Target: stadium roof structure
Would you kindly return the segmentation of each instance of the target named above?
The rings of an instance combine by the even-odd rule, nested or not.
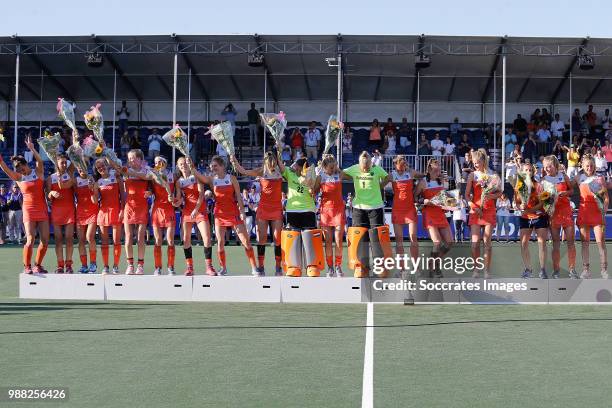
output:
[[[51,100],[60,95],[73,100],[113,100],[115,72],[118,78],[117,99],[145,101],[172,99],[174,62],[176,57],[179,81],[186,81],[190,70],[192,75],[191,100],[248,101],[264,97],[264,75],[267,79],[267,97],[271,100],[335,100],[337,96],[337,70],[328,66],[325,59],[343,55],[343,97],[344,101],[415,101],[417,96],[417,77],[420,77],[420,101],[488,102],[492,100],[494,77],[500,77],[502,55],[507,57],[507,102],[562,103],[570,98],[570,77],[573,82],[572,99],[578,103],[612,103],[612,39],[578,38],[459,37],[445,36],[352,36],[332,35],[310,36],[260,36],[256,35],[200,36],[171,34],[164,36],[4,37],[0,38],[0,99],[13,100],[17,56],[19,54],[20,100]],[[261,53],[265,59],[264,66],[254,67],[247,65],[247,55]],[[595,64],[592,70],[581,70],[577,63],[581,56],[590,56]],[[431,56],[431,66],[419,69],[415,67],[415,55]],[[102,66],[92,67],[86,61],[86,56],[96,53],[103,57]],[[180,86],[177,97],[180,101],[188,99],[187,87]]]

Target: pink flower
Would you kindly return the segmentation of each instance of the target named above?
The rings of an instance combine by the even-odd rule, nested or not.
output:
[[[63,98],[59,97],[58,100],[58,102],[56,106],[56,111],[57,109],[58,113],[61,113],[62,109],[62,104]]]
[[[281,110],[278,114],[278,119],[281,121],[285,120],[285,113],[282,111]]]

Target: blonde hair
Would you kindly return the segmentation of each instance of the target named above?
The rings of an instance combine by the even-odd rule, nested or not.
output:
[[[475,161],[479,161],[483,162],[485,169],[489,169],[489,157],[487,154],[485,149],[481,148],[472,152],[471,153],[472,161],[477,162]]]
[[[585,153],[582,158],[581,161],[581,166],[583,166],[588,162],[593,163],[591,164],[595,165],[595,159],[592,154],[588,153]]]
[[[359,156],[359,160],[358,161],[360,168],[366,166],[369,161],[370,165],[371,167],[371,161],[372,157],[369,152],[368,152],[364,150]]]
[[[330,154],[326,154],[322,156],[321,167],[324,168],[325,168],[330,165],[334,166],[338,163],[337,162],[334,156]]]
[[[559,165],[560,165],[559,161],[557,157],[553,155],[549,155],[549,156],[544,157],[543,162],[551,162],[557,171],[558,169],[559,171]]]
[[[144,160],[144,155],[141,149],[132,149],[130,150],[129,150],[128,154],[132,154],[139,158],[139,159]]]
[[[264,166],[268,166],[268,171],[274,171],[275,169],[278,165],[277,157],[276,156],[273,152],[269,151],[265,153],[264,158]]]
[[[407,162],[406,157],[403,155],[396,155],[393,159],[393,164],[396,165],[402,161]]]

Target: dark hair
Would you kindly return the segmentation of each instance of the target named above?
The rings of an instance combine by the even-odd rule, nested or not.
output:
[[[216,155],[212,157],[211,162],[214,162],[223,167],[227,166],[226,165],[225,160],[220,156]]]
[[[27,163],[27,162],[24,157],[20,155],[15,155],[17,156],[11,156],[10,159],[14,166],[19,165],[26,165]]]

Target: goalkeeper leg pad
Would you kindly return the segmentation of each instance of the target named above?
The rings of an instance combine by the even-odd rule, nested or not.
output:
[[[363,278],[368,277],[369,252],[368,239],[368,229],[364,227],[349,227],[347,234],[348,256],[348,264],[349,268],[354,270],[354,276],[357,278]]]
[[[299,231],[283,230],[281,233],[281,256],[283,269],[286,275],[287,276],[300,277],[302,273],[301,271],[302,265],[302,245],[301,236]]]
[[[389,227],[387,225],[375,227],[369,230],[369,236],[372,255],[373,259],[380,258],[390,258],[393,256],[391,247]],[[389,272],[386,270],[376,276],[383,278],[388,276]]]
[[[325,260],[323,248],[323,234],[321,229],[313,229],[311,230],[305,230],[301,232],[302,242],[304,247],[305,261],[307,268],[307,275],[310,277],[316,277],[320,276],[320,271],[325,267]]]

